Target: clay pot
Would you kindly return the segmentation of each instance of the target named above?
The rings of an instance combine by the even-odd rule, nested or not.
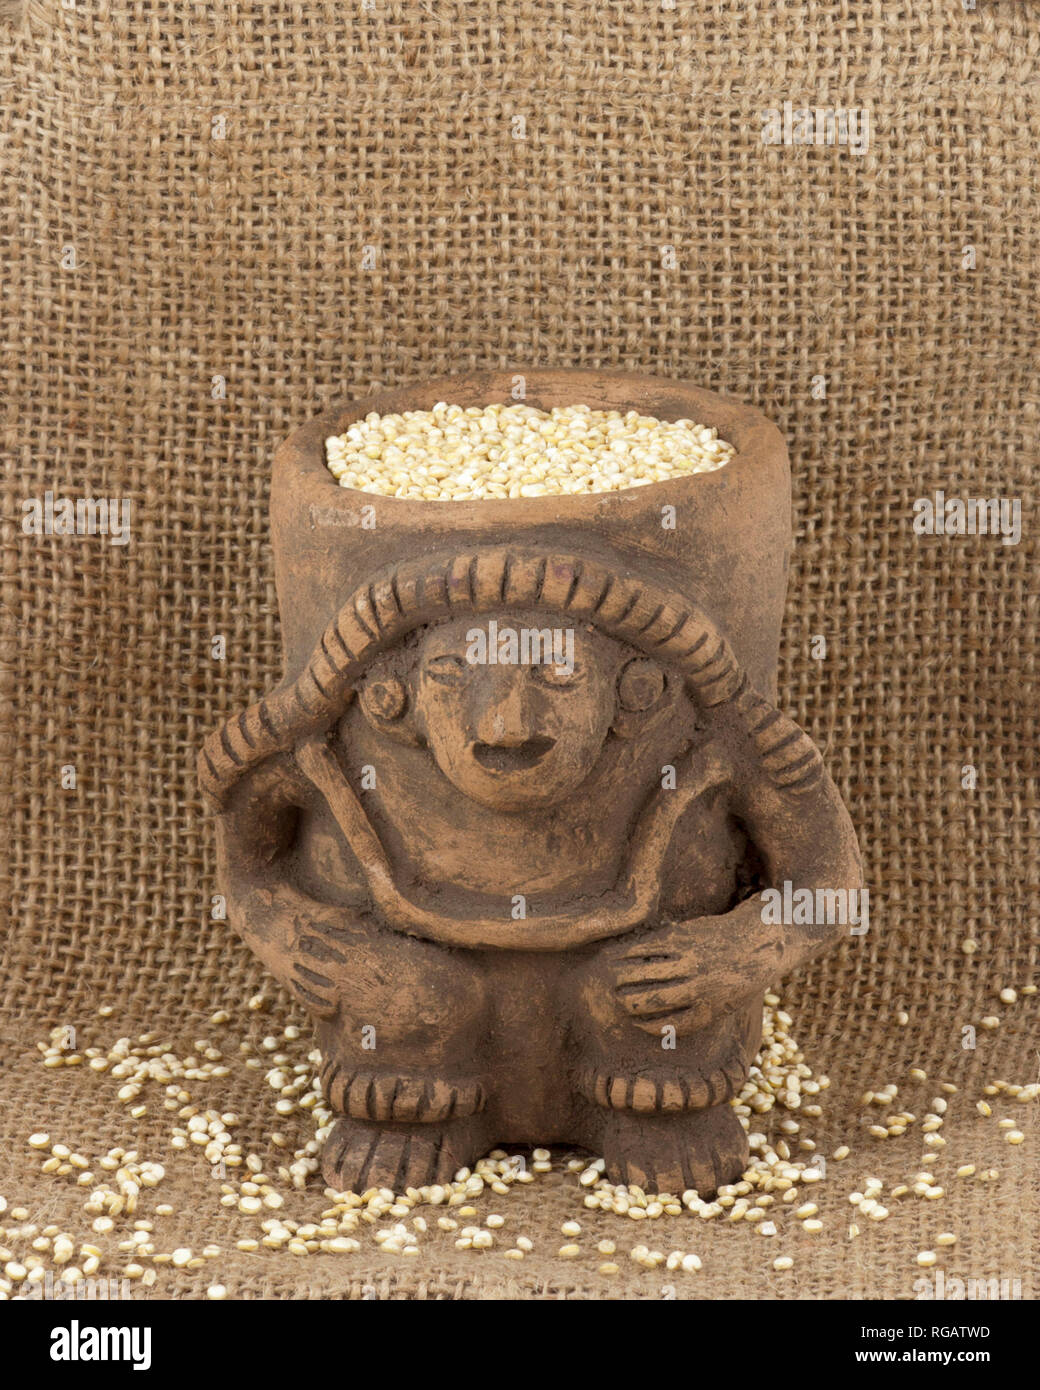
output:
[[[412,502],[341,489],[324,466],[324,439],[367,413],[511,401],[518,374],[480,373],[387,392],[333,411],[294,433],[276,455],[270,517],[286,662],[281,686],[210,736],[200,759],[200,784],[218,810],[219,862],[234,926],[317,1021],[324,1091],[338,1118],[324,1150],[325,1181],[340,1190],[442,1183],[497,1144],[573,1143],[605,1156],[608,1176],[654,1190],[712,1192],[747,1164],[747,1140],[731,1105],[759,1045],[763,991],[844,930],[836,921],[776,922],[763,910],[762,887],[844,894],[861,884],[853,828],[815,747],[773,704],[790,539],[789,465],[781,435],[759,412],[682,382],[618,372],[525,371],[526,403],[545,408],[574,402],[714,424],[738,451],[725,469],[610,494],[473,502]]]

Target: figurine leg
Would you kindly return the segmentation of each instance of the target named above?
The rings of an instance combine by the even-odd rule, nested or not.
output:
[[[480,971],[458,953],[394,934],[375,933],[349,950],[351,982],[336,1018],[320,1026],[317,1037],[323,1053],[322,1088],[331,1106],[339,1115],[323,1150],[323,1174],[328,1185],[342,1191],[384,1186],[396,1192],[450,1180],[460,1167],[469,1166],[488,1147],[483,1119],[488,1087],[478,1069],[482,1049],[478,1046],[486,1014],[486,993]]]
[[[594,968],[585,975],[581,987],[584,1064],[578,1071],[578,1090],[589,1104],[587,1146],[602,1153],[611,1180],[677,1194],[691,1188],[706,1197],[720,1186],[738,1180],[748,1161],[747,1137],[730,1102],[741,1089],[761,1036],[760,1000],[684,1038],[662,1028],[660,1037],[637,1028],[618,1000],[609,977]]]

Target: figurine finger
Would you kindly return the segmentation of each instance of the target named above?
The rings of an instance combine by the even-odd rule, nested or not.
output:
[[[692,1006],[666,1014],[656,1015],[652,1017],[638,1017],[633,1019],[634,1026],[654,1037],[660,1037],[663,1029],[670,1027],[680,1036],[691,1034],[703,1025],[698,1016],[698,1011]]]
[[[677,961],[681,955],[680,951],[667,948],[659,944],[646,942],[639,945],[628,947],[619,953],[622,960],[638,961],[648,963]]]
[[[619,993],[642,991],[658,986],[667,986],[679,980],[686,980],[690,977],[679,960],[672,964],[657,964],[645,965],[636,961],[618,966],[615,976],[615,987]]]
[[[689,1006],[689,988],[692,981],[687,977],[658,988],[643,990],[622,996],[626,1009],[635,1017],[648,1018],[666,1015]]]
[[[318,984],[314,978],[313,973],[298,965],[293,970],[292,981],[296,995],[309,1010],[324,1019],[332,1018],[338,1008],[338,1004],[330,984],[327,988]]]

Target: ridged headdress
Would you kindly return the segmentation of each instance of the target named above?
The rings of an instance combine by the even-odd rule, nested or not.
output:
[[[237,780],[267,758],[334,724],[352,699],[356,683],[372,660],[418,627],[465,613],[484,613],[504,607],[544,609],[592,626],[681,672],[691,696],[704,708],[732,703],[753,738],[766,769],[777,784],[799,792],[815,783],[823,765],[808,736],[752,688],[728,641],[699,605],[654,581],[621,573],[602,560],[578,559],[537,548],[475,546],[469,549],[445,551],[389,566],[351,596],[325,630],[299,677],[229,720],[205,741],[199,760],[199,779],[202,792],[219,807]]]

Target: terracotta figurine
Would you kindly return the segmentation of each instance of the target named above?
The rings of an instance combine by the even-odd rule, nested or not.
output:
[[[330,419],[282,455],[283,484],[275,534],[284,622],[288,568],[301,565],[311,589],[294,624],[297,655],[282,686],[210,737],[200,760],[202,786],[218,810],[220,868],[235,928],[316,1021],[324,1092],[338,1117],[324,1148],[323,1176],[337,1190],[442,1184],[497,1144],[567,1142],[604,1156],[609,1177],[651,1190],[714,1192],[747,1164],[747,1140],[732,1106],[759,1046],[763,991],[849,929],[833,921],[807,926],[764,921],[761,888],[781,885],[848,892],[861,885],[854,829],[815,746],[772,702],[776,636],[756,640],[756,683],[706,604],[711,592],[667,537],[640,559],[638,516],[617,512],[628,539],[591,525],[596,497],[474,504],[378,502],[384,514],[407,505],[410,517],[375,532],[352,589],[294,538],[318,531],[314,445]],[[761,572],[769,592],[748,624],[758,633],[776,629],[786,570],[786,514]],[[287,501],[284,482],[305,455],[311,492]],[[357,545],[359,528],[323,527],[330,552]],[[589,384],[562,383],[547,399],[589,400]],[[785,499],[785,454],[763,505]],[[480,515],[485,506],[512,508],[514,526]],[[314,641],[322,578],[333,596]],[[435,399],[467,399],[440,381]],[[643,519],[656,517],[652,499],[640,498]],[[382,407],[364,402],[332,420]],[[568,503],[562,518],[540,503]]]

